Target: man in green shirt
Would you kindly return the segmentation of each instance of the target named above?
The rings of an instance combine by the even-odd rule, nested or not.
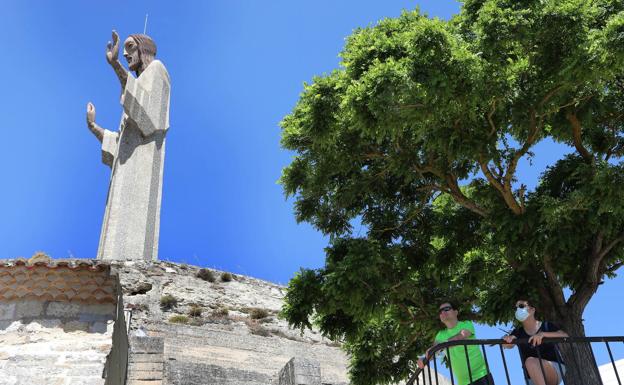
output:
[[[449,348],[451,367],[452,372],[458,385],[494,385],[493,377],[489,373],[479,346],[477,345],[471,345],[467,346],[469,365],[466,359],[465,347],[461,345]],[[467,339],[475,339],[475,332],[474,327],[471,321],[458,321],[458,310],[449,302],[443,302],[439,308],[439,318],[446,328],[438,332],[435,337],[434,346],[443,342]],[[421,368],[425,367],[423,361],[419,359],[418,365]],[[427,349],[427,356],[429,356],[429,351],[434,347]],[[446,349],[442,352],[446,353]]]

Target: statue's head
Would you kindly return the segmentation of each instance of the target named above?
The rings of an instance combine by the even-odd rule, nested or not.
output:
[[[144,34],[132,34],[125,40],[123,54],[127,61],[129,69],[136,72],[142,72],[154,59],[157,50],[154,41],[148,36]]]

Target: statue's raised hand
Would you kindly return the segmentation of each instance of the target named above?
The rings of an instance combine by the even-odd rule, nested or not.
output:
[[[104,130],[95,123],[95,118],[96,112],[95,107],[90,101],[87,105],[87,112],[86,116],[87,124],[89,129],[96,137],[101,143],[104,136]]]
[[[87,120],[87,124],[90,128],[95,122],[95,118],[96,112],[95,107],[90,101],[87,105],[87,114],[86,118]]]
[[[114,63],[118,60],[119,46],[119,36],[115,30],[113,30],[112,33],[112,41],[113,42],[109,41],[106,48],[106,56],[108,63],[112,65]]]

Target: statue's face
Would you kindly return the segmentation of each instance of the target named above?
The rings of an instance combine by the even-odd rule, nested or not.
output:
[[[128,37],[124,43],[124,47],[123,56],[127,59],[128,66],[131,71],[136,71],[140,68],[141,62],[139,55],[139,51],[137,42],[131,37]]]

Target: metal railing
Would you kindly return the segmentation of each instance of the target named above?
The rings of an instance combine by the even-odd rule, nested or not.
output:
[[[471,340],[458,340],[438,344],[430,349],[428,358],[423,359],[424,368],[416,370],[410,377],[406,385],[440,384],[437,360],[435,358],[437,353],[444,352],[450,374],[451,385],[456,385],[451,365],[450,347],[463,346],[469,375],[471,383],[478,380],[478,378],[472,378],[472,370],[469,359],[468,346],[480,345],[487,371],[491,373],[488,357],[485,346],[498,346],[505,374],[506,384],[512,385],[508,363],[503,350],[503,345],[517,345],[528,344],[528,339],[517,339],[509,343],[501,339],[475,339]],[[624,377],[619,374],[610,343],[624,343],[624,336],[611,336],[609,337],[584,337],[544,338],[541,344],[551,343],[559,353],[559,345],[566,345],[573,349],[580,344],[589,344],[589,350],[595,362],[592,344],[604,344],[617,380],[618,385],[623,385]],[[574,366],[579,371],[582,367],[577,360],[576,355],[572,353],[573,362],[566,363],[568,367]],[[542,374],[545,378],[544,369],[541,358],[540,349],[536,349]],[[566,377],[574,375],[574,370],[570,370],[562,379],[564,385],[566,385]],[[562,370],[561,356],[558,352],[557,364],[561,374]],[[525,384],[529,384],[525,370],[523,369]]]

